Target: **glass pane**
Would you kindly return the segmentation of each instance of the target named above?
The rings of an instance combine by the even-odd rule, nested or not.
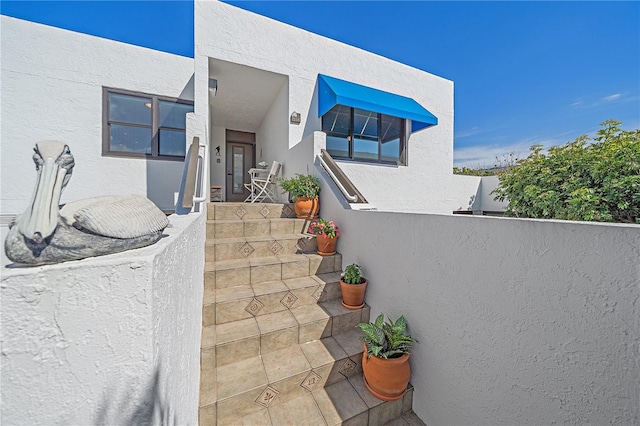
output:
[[[243,167],[244,161],[244,150],[242,147],[234,146],[233,149],[233,164],[232,187],[232,192],[235,194],[242,194],[244,191],[243,183],[244,173]]]
[[[166,101],[159,101],[159,127],[168,127],[178,129],[186,129],[186,114],[194,111],[194,106],[190,105]]]
[[[181,131],[161,129],[159,132],[159,155],[180,156],[186,156],[186,150],[185,131]]]
[[[400,139],[393,139],[395,140],[384,142],[381,146],[381,162],[387,162],[395,164],[398,164],[400,160]]]
[[[403,119],[386,115],[381,115],[382,119],[382,135],[381,139],[383,144],[387,141],[398,139],[400,136],[400,132]]]
[[[332,136],[328,135],[326,138],[326,148],[330,155],[337,158],[337,157],[348,158],[349,156],[349,142],[346,137]]]
[[[378,133],[377,122],[378,118],[378,114],[374,112],[358,109],[354,109],[354,134],[357,135],[368,136],[377,139]]]
[[[350,108],[344,106],[336,105],[322,117],[322,131],[329,133],[336,133],[348,136],[350,127]]]
[[[150,128],[111,124],[110,126],[110,151],[129,152],[151,154],[151,143],[152,137]]]
[[[123,122],[146,125],[151,125],[152,117],[152,102],[151,98],[140,97],[113,93],[109,93],[109,120]]]
[[[356,137],[354,140],[354,159],[359,159],[369,161],[378,161],[378,143],[377,139],[373,140],[360,138]]]

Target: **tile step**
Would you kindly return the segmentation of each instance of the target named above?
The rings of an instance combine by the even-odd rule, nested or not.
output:
[[[205,244],[205,261],[208,262],[228,260],[235,260],[250,259],[281,255],[289,255],[303,253],[315,253],[317,249],[317,243],[314,235],[306,234],[282,234],[280,235],[271,235],[251,237],[230,238],[207,240]]]
[[[347,310],[341,305],[340,300],[333,300],[322,303],[309,305],[282,311],[221,324],[203,327],[201,348],[211,353],[216,367],[221,367],[229,364],[256,356],[278,351],[296,345],[334,336],[342,336],[346,333],[355,333],[357,342],[360,330],[356,328],[357,324],[370,321],[370,308],[366,306],[359,310]],[[363,351],[359,344],[355,349]]]
[[[267,282],[323,275],[342,271],[342,256],[339,252],[331,256],[321,256],[314,253],[302,253],[300,254],[285,254],[246,259],[224,260],[213,262],[206,262],[204,274],[205,298],[207,290],[219,289],[233,287],[249,285]]]
[[[258,387],[255,392],[251,392],[235,397],[220,400],[215,403],[200,407],[200,425],[228,425],[232,424],[261,425],[271,425],[275,426],[299,424],[316,425],[339,425],[346,424],[378,426],[384,425],[401,426],[408,425],[423,426],[424,424],[412,411],[413,388],[410,384],[408,391],[401,399],[391,402],[382,401],[372,396],[367,390],[363,382],[362,374],[356,374],[325,387],[309,390],[298,386],[301,390],[294,393],[281,392],[277,389],[278,385]]]
[[[296,218],[293,204],[259,203],[225,203],[207,203],[207,216],[208,220],[241,220],[264,219],[289,218]]]
[[[226,238],[255,237],[273,235],[300,234],[306,234],[311,221],[304,219],[282,218],[269,218],[271,219],[225,220],[208,220],[206,225],[207,233],[207,240]]]

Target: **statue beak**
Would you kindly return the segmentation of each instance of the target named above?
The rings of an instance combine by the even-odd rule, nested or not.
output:
[[[42,166],[38,172],[37,182],[30,205],[20,219],[19,228],[20,232],[27,238],[39,244],[56,230],[59,213],[59,203],[65,177],[67,173],[66,169],[61,167],[56,163],[56,159],[51,157],[46,157]]]

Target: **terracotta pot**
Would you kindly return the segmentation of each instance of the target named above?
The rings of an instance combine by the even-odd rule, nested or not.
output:
[[[318,218],[319,208],[319,197],[297,197],[294,206],[294,208],[297,218],[302,219],[314,219]]]
[[[340,281],[341,290],[343,299],[342,303],[345,308],[349,309],[354,310],[362,308],[364,305],[364,297],[367,284],[367,280],[363,277],[361,284],[348,284],[341,280]]]
[[[374,356],[367,357],[367,346],[365,343],[362,363],[364,383],[368,390],[377,398],[387,401],[394,401],[400,399],[406,392],[410,377],[410,373],[409,354],[404,354],[398,358],[385,359]]]
[[[317,249],[317,253],[322,256],[328,256],[336,254],[336,249],[337,237],[324,237],[321,235],[316,235]]]

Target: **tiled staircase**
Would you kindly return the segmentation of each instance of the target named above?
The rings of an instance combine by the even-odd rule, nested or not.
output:
[[[295,218],[292,205],[283,204],[211,203],[208,207],[203,325],[201,349],[200,425],[352,425],[423,425],[412,412],[412,388],[397,402],[384,402],[372,396],[363,385],[361,360],[363,348],[357,323],[369,321],[369,306],[353,311],[342,307],[339,283],[342,259],[340,254],[323,257],[316,254],[315,237],[306,233],[308,221]]]

